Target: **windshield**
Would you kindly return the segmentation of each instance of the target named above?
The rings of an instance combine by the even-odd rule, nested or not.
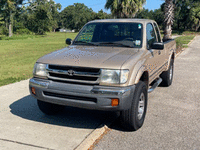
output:
[[[83,27],[83,28],[74,41],[73,44],[78,45],[87,45],[106,46],[111,46],[130,47],[134,47],[141,48],[142,46],[142,35],[143,27],[141,23],[90,23]]]

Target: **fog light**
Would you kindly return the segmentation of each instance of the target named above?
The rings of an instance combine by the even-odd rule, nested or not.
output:
[[[36,95],[36,91],[34,87],[32,87],[31,90],[34,95]]]
[[[119,104],[119,99],[111,99],[111,105],[114,106],[118,106]]]

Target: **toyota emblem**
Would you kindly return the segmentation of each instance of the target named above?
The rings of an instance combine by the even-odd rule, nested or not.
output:
[[[70,70],[68,70],[67,73],[69,76],[73,76],[75,72],[76,71]]]

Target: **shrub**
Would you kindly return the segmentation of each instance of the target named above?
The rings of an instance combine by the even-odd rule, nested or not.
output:
[[[18,29],[16,30],[16,34],[32,34],[32,32],[26,28],[22,28],[24,29]]]
[[[9,32],[9,31],[5,26],[1,26],[3,27],[0,27],[0,35],[4,35],[8,36]]]

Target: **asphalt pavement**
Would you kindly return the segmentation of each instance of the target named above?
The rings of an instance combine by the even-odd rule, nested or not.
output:
[[[190,46],[186,49],[176,58],[175,63],[174,77],[173,84],[169,87],[158,87],[154,92],[149,94],[148,108],[147,112],[146,119],[142,128],[137,131],[133,132],[128,132],[123,130],[120,125],[117,119],[111,127],[111,131],[102,138],[95,146],[94,150],[131,150],[196,150],[200,150],[200,82],[200,36],[197,36]]]

